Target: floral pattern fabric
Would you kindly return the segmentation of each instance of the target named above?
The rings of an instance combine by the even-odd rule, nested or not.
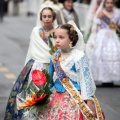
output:
[[[46,109],[40,111],[38,120],[84,120],[82,113],[80,113],[80,111],[79,107],[75,102],[73,99],[74,98],[71,98],[68,92],[63,93],[59,93],[55,92],[54,93],[51,97],[51,100],[47,108],[47,110],[44,110]]]
[[[22,90],[26,89],[26,88],[28,81],[28,76],[32,66],[34,62],[35,61],[31,59],[26,65],[23,69],[19,76],[18,77],[18,78],[12,89],[11,93],[10,94],[10,98],[9,96],[8,103],[6,109],[5,117],[4,120],[21,120],[22,114],[22,110],[17,110],[16,100],[17,94],[19,94]]]

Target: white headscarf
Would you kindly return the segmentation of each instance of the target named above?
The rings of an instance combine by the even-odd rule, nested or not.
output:
[[[50,5],[46,5],[46,6],[40,8],[38,14],[37,14],[36,27],[38,26],[41,27],[43,26],[42,20],[41,22],[40,18],[40,14],[43,9],[47,7],[49,7],[54,10]],[[53,23],[53,27],[56,28],[58,26],[56,18]]]
[[[94,49],[95,42],[97,31],[97,22],[96,24],[95,20],[98,16],[98,14],[102,11],[105,0],[102,0],[102,1],[100,5],[95,14],[93,21],[91,32],[90,36],[86,45],[86,49],[85,47],[86,51],[87,57],[90,59]]]
[[[76,24],[75,25],[74,20],[73,22],[72,20],[67,23],[72,25],[73,27],[74,25],[75,30],[77,31],[78,37],[79,38],[75,46],[75,48],[81,51],[84,51],[85,47],[85,45],[82,33],[81,32],[78,28]]]
[[[41,12],[43,8],[41,9],[40,9],[37,16],[36,27],[34,27],[30,37],[30,42],[28,52],[26,57],[25,64],[31,59],[32,59],[38,62],[43,63],[49,63],[50,59],[51,56],[49,52],[50,50],[49,46],[40,38],[39,33],[39,29],[43,27],[43,24],[41,20],[40,19],[40,12]],[[56,20],[54,20],[53,25],[54,29],[57,25],[57,24]]]
[[[96,7],[97,7],[97,0],[92,0],[88,10],[87,18],[86,19],[86,23],[85,21],[86,25],[85,23],[85,29],[84,33],[85,37],[86,38],[90,31],[90,30],[94,16]]]

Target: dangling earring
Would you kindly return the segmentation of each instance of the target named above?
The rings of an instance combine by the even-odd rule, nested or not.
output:
[[[72,48],[72,42],[70,42],[69,45],[70,48]]]

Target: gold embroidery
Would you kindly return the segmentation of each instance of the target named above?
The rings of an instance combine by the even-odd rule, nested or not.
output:
[[[75,30],[73,25],[72,27],[71,25],[70,31]]]
[[[95,119],[91,112],[88,108],[86,104],[82,99],[74,88],[71,84],[67,78],[64,78],[64,79],[61,83],[66,87],[69,92],[70,90],[70,92],[75,100],[79,105],[81,110],[88,120],[95,120]],[[97,110],[99,120],[103,120],[102,117],[103,119],[102,114],[102,112],[99,104],[96,97],[94,97],[94,99],[96,107],[96,112]]]
[[[64,77],[62,81],[60,81],[63,86],[65,86],[66,89],[71,95],[75,100],[75,101],[79,106],[81,111],[87,120],[95,120],[95,118],[92,113],[92,112],[88,107],[87,105],[83,100],[81,96],[76,90],[72,84],[69,80],[70,79],[66,77],[65,79]],[[103,120],[102,112],[99,104],[96,97],[94,95],[94,102],[96,107],[97,119],[99,120]],[[53,59],[53,61],[57,60],[59,60],[59,56],[58,55],[57,59]],[[63,70],[62,72],[65,74]],[[57,62],[59,61],[55,61]],[[62,71],[62,68],[61,69]]]

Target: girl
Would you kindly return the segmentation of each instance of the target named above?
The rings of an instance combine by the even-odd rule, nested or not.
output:
[[[119,75],[120,67],[120,43],[118,35],[116,33],[116,29],[119,24],[120,26],[120,15],[119,11],[115,8],[114,7],[114,0],[105,0],[103,3],[102,9],[98,14],[94,21],[97,25],[97,30],[95,42],[94,49],[93,53],[90,59],[90,63],[92,70],[94,80],[98,82],[98,81],[105,84],[107,83],[108,84],[116,81],[120,81],[120,73]]]
[[[17,107],[20,102],[21,102],[22,98],[19,94],[26,90],[29,85],[30,82],[32,78],[31,77],[31,76],[33,70],[37,70],[48,69],[49,60],[51,55],[50,52],[52,52],[50,46],[49,47],[49,42],[51,43],[54,41],[51,41],[55,26],[56,25],[55,22],[56,15],[52,8],[48,7],[46,7],[39,11],[37,18],[36,27],[34,27],[32,32],[30,38],[31,39],[28,51],[25,63],[25,65],[16,82],[14,85],[9,98],[6,110],[5,116],[5,120],[20,120],[23,114],[23,111],[21,110],[17,110]],[[49,41],[48,37],[51,38]],[[17,105],[16,103],[17,101]],[[50,35],[52,36],[49,36]]]
[[[89,67],[87,59],[84,52],[84,46],[83,37],[81,33],[72,20],[68,24],[64,24],[58,27],[55,32],[55,44],[56,46],[59,50],[55,53],[50,61],[50,67],[49,67],[51,78],[51,90],[53,90],[53,93],[51,97],[50,102],[46,111],[47,112],[43,111],[45,112],[40,114],[39,118],[42,118],[39,120],[45,120],[44,116],[48,115],[47,116],[46,120],[83,120],[84,118],[85,117],[87,120],[95,120],[95,116],[96,117],[100,120],[100,117],[103,120],[103,116],[102,116],[100,107],[98,103],[95,99],[94,96],[96,87],[91,74],[89,70]],[[96,111],[94,103],[96,103],[99,110],[97,111]],[[85,115],[83,116],[81,112]],[[95,113],[100,113],[99,115]]]

